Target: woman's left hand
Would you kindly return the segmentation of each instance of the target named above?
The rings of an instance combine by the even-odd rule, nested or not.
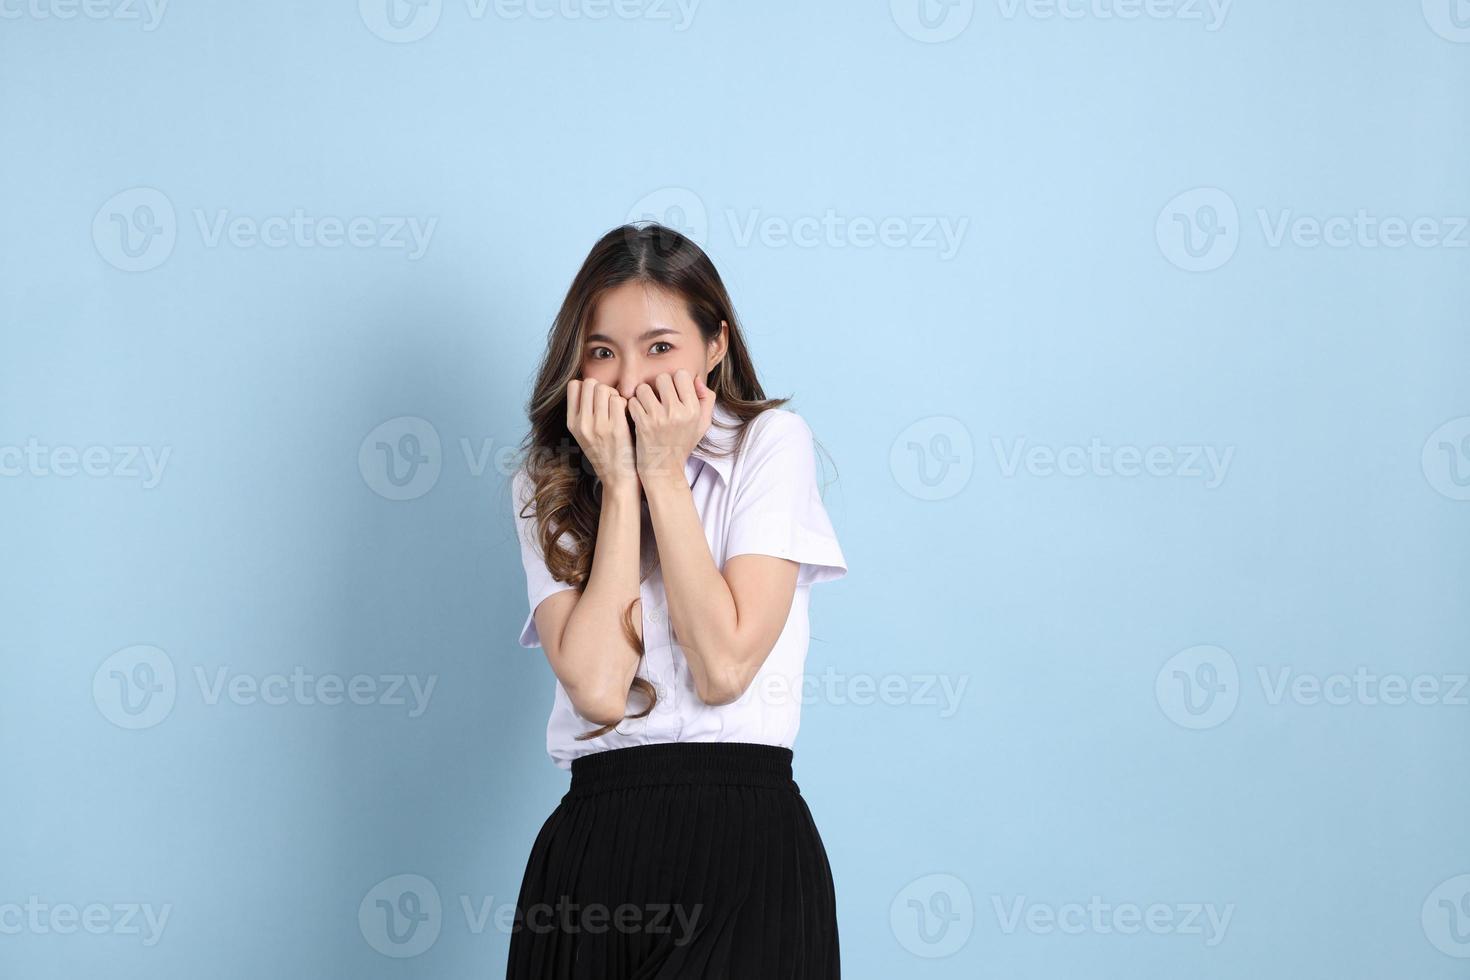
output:
[[[628,403],[628,410],[636,428],[636,464],[640,479],[645,486],[652,481],[675,480],[687,483],[684,467],[690,453],[703,437],[711,423],[716,396],[702,378],[693,376],[687,369],[680,368],[674,374],[660,373],[654,380],[657,390],[646,382],[638,385]]]

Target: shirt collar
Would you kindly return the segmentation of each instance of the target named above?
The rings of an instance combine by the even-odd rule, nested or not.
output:
[[[722,451],[728,449],[739,434],[739,428],[729,429],[720,427],[716,423],[722,422],[727,426],[737,425],[740,418],[727,409],[722,401],[717,398],[712,414],[711,424],[700,444],[691,451],[686,471],[692,485],[698,474],[699,469],[706,465],[712,467],[724,483],[728,486],[734,462],[734,455],[716,456],[705,450],[703,443],[709,442],[715,450]]]

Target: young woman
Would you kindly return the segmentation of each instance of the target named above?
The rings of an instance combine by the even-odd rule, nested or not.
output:
[[[535,838],[520,888],[508,959],[507,978],[726,978],[752,980],[840,977],[834,885],[823,842],[793,775],[812,584],[844,576],[847,567],[818,491],[812,432],[801,417],[763,394],[724,285],[704,251],[678,232],[657,224],[616,228],[598,241],[576,275],[553,326],[529,407],[531,428],[512,487],[530,610],[518,642],[543,648],[557,681],[546,746],[555,765],[570,770],[570,786]]]

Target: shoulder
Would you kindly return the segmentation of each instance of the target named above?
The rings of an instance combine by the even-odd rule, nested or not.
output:
[[[523,464],[512,475],[510,482],[510,493],[512,509],[517,518],[523,518],[523,512],[527,511],[527,507],[535,493],[535,484]]]
[[[519,509],[519,505],[526,499],[529,476],[522,465],[511,474],[510,485],[513,506]]]
[[[766,487],[810,481],[816,468],[816,450],[812,430],[799,413],[782,408],[770,408],[758,414],[748,422],[731,481],[738,493],[750,493],[754,487]]]
[[[524,547],[541,555],[539,518],[536,507],[530,506],[535,495],[536,487],[525,467],[521,466],[511,476],[513,513],[519,536]],[[570,552],[576,551],[574,536],[570,528],[564,528],[558,538],[558,545]]]
[[[745,445],[747,452],[765,452],[778,451],[787,447],[812,447],[813,434],[807,422],[796,412],[783,408],[770,408],[760,413],[750,421]]]

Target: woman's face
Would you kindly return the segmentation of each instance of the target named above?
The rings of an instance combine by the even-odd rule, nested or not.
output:
[[[725,354],[728,332],[724,323],[716,340],[707,346],[680,298],[655,286],[636,281],[624,283],[605,292],[595,306],[583,348],[580,377],[613,386],[622,397],[631,399],[639,384],[648,383],[658,395],[657,376],[667,372],[671,377],[682,367],[693,377],[705,377]]]

